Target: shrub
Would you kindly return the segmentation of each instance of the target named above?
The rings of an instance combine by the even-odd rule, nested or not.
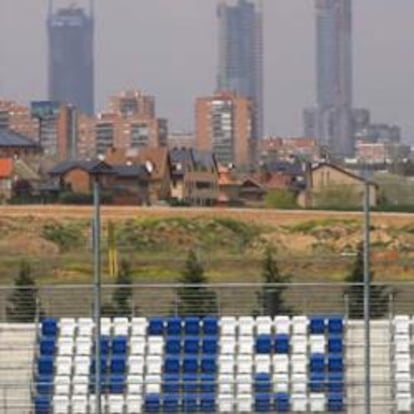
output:
[[[296,194],[292,191],[284,189],[275,189],[268,192],[265,197],[265,206],[269,208],[282,209],[294,209],[298,207],[296,199]]]

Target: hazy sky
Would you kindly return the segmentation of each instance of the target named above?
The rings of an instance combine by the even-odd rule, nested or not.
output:
[[[102,109],[109,95],[126,88],[139,88],[157,97],[158,114],[170,118],[171,129],[190,129],[193,124],[193,105],[195,97],[214,92],[217,55],[216,38],[217,21],[215,12],[217,0],[96,0],[98,7],[96,15],[96,95],[97,109]],[[354,106],[370,107],[374,121],[401,124],[405,137],[414,140],[414,0],[354,0]],[[265,0],[265,128],[268,133],[283,135],[298,135],[302,133],[301,111],[303,107],[313,105],[315,100],[315,28],[313,0]],[[47,49],[45,24],[47,0],[0,0],[0,96],[26,102],[32,99],[46,99]],[[57,4],[68,4],[72,0],[57,0]],[[78,0],[78,4],[85,4],[87,0]]]

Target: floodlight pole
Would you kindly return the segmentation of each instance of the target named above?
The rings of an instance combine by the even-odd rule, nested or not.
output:
[[[101,266],[100,243],[100,190],[99,175],[97,174],[93,176],[93,194],[94,208],[93,231],[93,246],[94,268],[94,302],[95,342],[95,398],[96,414],[101,414],[101,349],[100,345],[101,327]]]
[[[371,414],[371,369],[370,348],[371,344],[370,337],[370,323],[371,297],[370,290],[371,292],[370,269],[370,187],[368,178],[365,178],[364,187],[364,256],[363,254],[364,262],[364,321],[365,343],[365,354],[364,358],[365,372],[365,414]]]

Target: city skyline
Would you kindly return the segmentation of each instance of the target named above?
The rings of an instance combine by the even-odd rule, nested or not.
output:
[[[164,0],[156,0],[137,5],[125,0],[121,9],[106,0],[102,0],[97,15],[97,107],[102,108],[106,97],[121,89],[139,88],[157,97],[160,115],[170,118],[172,129],[187,129],[194,126],[193,108],[195,97],[211,94],[215,87],[216,48],[216,1],[208,0],[195,6],[191,1],[182,0],[179,7],[172,7]],[[413,49],[414,30],[409,22],[409,13],[414,7],[408,0],[398,0],[398,7],[390,7],[385,0],[365,0],[354,4],[355,92],[354,107],[370,107],[374,118],[387,122],[401,124],[406,137],[414,137],[414,122],[410,114],[414,106],[412,74],[414,74]],[[265,2],[265,98],[267,113],[265,132],[283,135],[299,135],[302,129],[301,114],[302,108],[313,104],[316,98],[314,65],[315,51],[313,2]],[[8,30],[18,30],[12,45],[4,41],[0,45],[3,61],[0,71],[0,95],[21,101],[45,97],[45,35],[44,30],[45,10],[40,7],[44,3],[37,0],[29,2],[6,0],[5,12],[0,19],[0,33],[4,39]],[[144,22],[157,20],[157,28]],[[156,34],[148,35],[148,30],[158,30]],[[119,65],[119,58],[124,58],[125,65]],[[20,14],[21,19],[19,24],[9,24],[17,21]],[[146,34],[141,43],[139,34]],[[187,65],[190,57],[193,64]],[[118,30],[107,30],[107,26]],[[384,33],[383,27],[390,28]]]

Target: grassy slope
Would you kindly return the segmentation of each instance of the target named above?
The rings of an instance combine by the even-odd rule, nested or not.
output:
[[[208,277],[213,282],[253,282],[259,280],[262,254],[265,246],[270,243],[277,248],[280,265],[283,271],[292,274],[294,281],[341,281],[354,258],[341,256],[342,252],[352,252],[361,237],[361,213],[305,212],[287,212],[260,210],[133,208],[103,208],[103,239],[105,237],[108,220],[114,221],[117,235],[119,256],[129,260],[133,263],[135,281],[140,282],[167,282],[176,280],[189,247],[197,249],[205,265]],[[26,208],[6,207],[0,209],[0,259],[1,284],[8,284],[12,281],[20,259],[25,257],[32,261],[39,283],[89,283],[91,272],[90,227],[91,208],[45,207]],[[378,253],[374,262],[376,277],[380,280],[403,280],[412,279],[410,265],[414,250],[414,234],[411,215],[374,214],[372,236],[374,251]],[[390,261],[386,253],[391,250],[398,251],[398,261]],[[104,272],[106,268],[106,246],[103,242]],[[104,280],[110,281],[105,273]]]

